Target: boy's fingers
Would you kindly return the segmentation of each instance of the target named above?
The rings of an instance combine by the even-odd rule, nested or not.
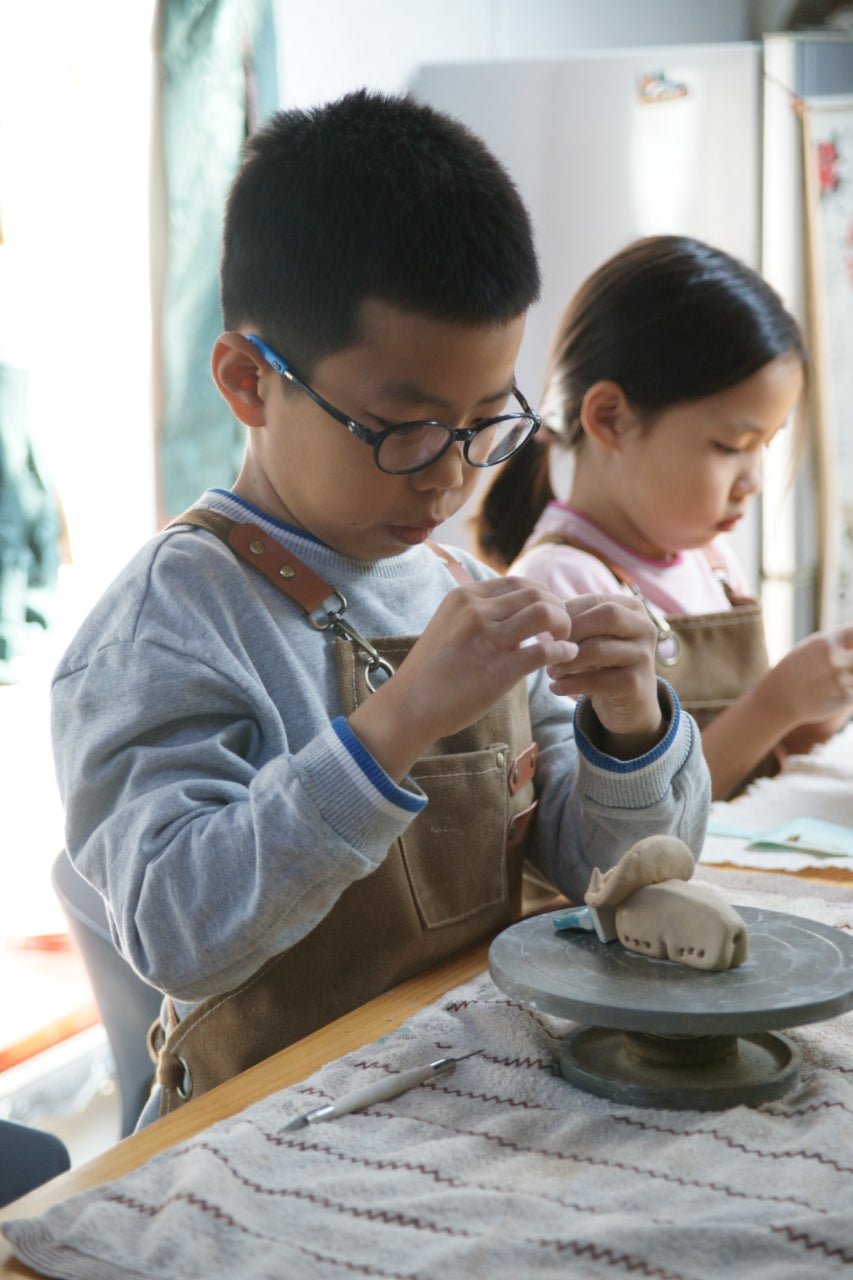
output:
[[[507,638],[509,643],[520,643],[532,636],[549,631],[556,639],[567,639],[571,632],[571,622],[564,603],[545,588],[521,577],[480,581],[471,588],[473,593],[487,601],[490,610],[489,619],[497,624],[509,624]]]
[[[654,636],[654,625],[640,602],[628,597],[587,595],[577,597],[566,602],[566,608],[571,620],[571,635],[578,643],[591,638],[611,636],[619,638]]]
[[[578,654],[578,646],[570,640],[532,640],[520,646],[523,651],[525,669],[529,672],[545,667],[550,675],[554,669],[572,673],[575,669],[573,664]]]
[[[477,594],[494,598],[497,603],[507,608],[509,613],[518,601],[524,603],[545,602],[557,608],[564,613],[568,612],[565,603],[545,587],[528,579],[516,577],[502,577],[504,578],[482,580],[472,585],[470,589]]]
[[[631,597],[613,594],[586,593],[573,596],[565,601],[565,606],[568,613],[574,618],[598,606],[615,600],[626,603],[630,601]]]

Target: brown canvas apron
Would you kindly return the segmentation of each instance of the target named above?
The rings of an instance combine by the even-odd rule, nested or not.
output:
[[[649,603],[639,590],[629,572],[599,551],[565,535],[552,534],[542,538],[539,542],[571,546],[594,557],[606,565],[610,572],[640,600],[657,628],[656,671],[675,688],[681,704],[697,721],[701,728],[762,678],[769,668],[761,605],[752,598],[736,596],[727,582],[721,582],[732,607],[721,611],[695,615],[666,615]],[[714,569],[723,567],[710,550],[705,553]]]
[[[769,666],[761,604],[755,599],[736,595],[725,580],[721,580],[731,607],[725,610],[693,615],[665,615],[646,600],[628,571],[595,549],[567,536],[554,533],[541,538],[539,542],[571,546],[600,560],[623,585],[640,600],[657,628],[658,636],[655,662],[657,674],[669,682],[676,692],[683,708],[693,716],[701,729],[767,673]],[[771,776],[779,771],[779,759],[771,752],[738,786],[739,791],[757,776]],[[709,547],[703,551],[714,570],[722,570],[722,562]]]
[[[469,944],[489,936],[519,917],[523,863],[533,838],[535,799],[533,780],[538,752],[531,733],[526,684],[523,680],[475,725],[435,743],[410,772],[429,800],[374,872],[346,888],[333,908],[303,940],[271,960],[237,989],[205,1000],[166,1033],[158,1022],[152,1027],[151,1043],[162,1093],[161,1114],[166,1113]],[[347,717],[369,694],[362,651],[355,642],[337,637],[334,645],[342,712]],[[417,637],[371,639],[378,654],[397,667]],[[183,516],[173,523],[203,523]]]

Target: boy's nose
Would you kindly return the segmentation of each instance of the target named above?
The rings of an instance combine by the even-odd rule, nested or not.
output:
[[[434,463],[420,471],[412,473],[411,480],[414,488],[418,490],[437,489],[454,489],[462,486],[468,477],[467,473],[475,473],[476,469],[465,461],[462,442],[452,444]]]

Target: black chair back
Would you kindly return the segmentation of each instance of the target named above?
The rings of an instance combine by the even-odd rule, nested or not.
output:
[[[69,1169],[71,1165],[69,1154],[63,1142],[55,1134],[7,1120],[0,1120],[0,1208],[8,1204]]]

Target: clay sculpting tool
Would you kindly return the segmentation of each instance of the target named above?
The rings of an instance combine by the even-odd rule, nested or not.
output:
[[[283,1126],[280,1132],[294,1131],[309,1125],[334,1119],[366,1108],[375,1103],[387,1100],[429,1081],[435,1080],[453,1071],[457,1063],[482,1051],[478,1049],[454,1058],[440,1058],[428,1064],[403,1071],[374,1082],[347,1094],[336,1100],[314,1108],[296,1117]]]

